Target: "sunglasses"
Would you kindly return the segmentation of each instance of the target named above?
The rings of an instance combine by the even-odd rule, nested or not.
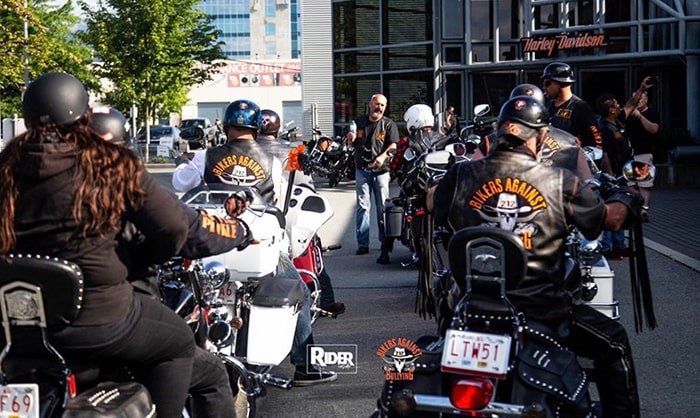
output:
[[[547,87],[554,83],[554,82],[550,80],[546,80],[543,82],[543,86]]]

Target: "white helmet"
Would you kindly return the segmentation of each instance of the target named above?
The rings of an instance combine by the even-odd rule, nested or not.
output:
[[[412,106],[405,112],[403,117],[409,132],[428,126],[432,128],[434,125],[434,116],[430,107],[424,104],[416,104]]]

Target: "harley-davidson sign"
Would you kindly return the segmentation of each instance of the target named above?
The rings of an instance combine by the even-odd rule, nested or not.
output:
[[[608,46],[608,40],[606,34],[599,34],[584,33],[580,34],[566,34],[548,35],[536,37],[529,37],[521,38],[524,53],[533,52],[546,52],[547,56],[551,56],[555,51],[562,50],[567,50],[583,48],[602,47]]]

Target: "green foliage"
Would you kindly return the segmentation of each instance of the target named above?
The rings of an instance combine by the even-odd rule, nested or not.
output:
[[[20,111],[20,99],[24,86],[24,54],[27,53],[27,71],[29,80],[48,71],[61,71],[73,74],[84,82],[89,88],[96,90],[99,86],[96,78],[88,67],[92,59],[90,49],[71,35],[71,29],[79,22],[79,18],[72,13],[72,4],[70,0],[62,5],[56,5],[48,0],[28,0],[28,8],[24,8],[24,0],[1,0],[0,5],[0,45],[3,45],[3,56],[0,60],[0,92],[2,96],[0,107],[3,118]],[[28,35],[26,40],[24,34],[24,21],[28,22]]]
[[[114,87],[105,94],[105,102],[122,109],[129,109],[132,103],[136,104],[141,122],[147,117],[154,118],[172,111],[179,112],[187,100],[186,95],[192,85],[204,82],[221,65],[214,62],[224,58],[217,32],[211,22],[212,18],[195,9],[198,0],[105,0],[94,10],[80,0],[80,5],[85,14],[87,29],[79,33],[80,37],[94,49],[99,64],[94,68],[97,74],[109,80]]]

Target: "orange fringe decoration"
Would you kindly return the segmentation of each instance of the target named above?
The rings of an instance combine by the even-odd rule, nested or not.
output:
[[[300,144],[295,148],[291,149],[288,154],[288,158],[285,167],[285,171],[301,171],[302,168],[298,160],[299,155],[304,153],[305,148],[305,144]]]

